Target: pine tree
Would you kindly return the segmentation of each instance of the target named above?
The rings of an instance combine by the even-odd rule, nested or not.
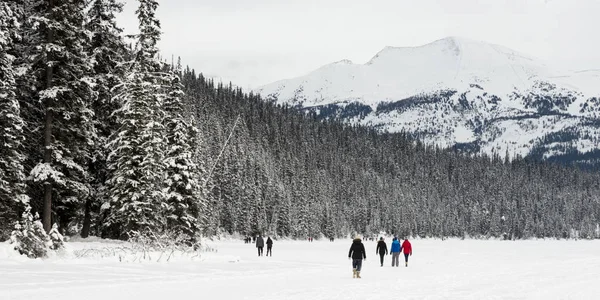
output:
[[[115,112],[120,128],[112,135],[108,145],[111,151],[108,157],[108,164],[111,174],[107,183],[110,203],[108,216],[104,223],[108,235],[114,237],[127,238],[130,230],[164,229],[166,225],[164,214],[164,194],[162,190],[165,166],[163,161],[165,145],[164,134],[164,113],[162,105],[164,98],[163,84],[165,76],[161,72],[162,66],[157,57],[158,53],[157,43],[160,38],[160,24],[154,15],[159,3],[152,0],[140,0],[140,6],[136,12],[138,16],[140,32],[138,36],[138,46],[133,67],[118,90],[116,97],[121,107]]]
[[[105,146],[110,135],[117,130],[117,126],[113,114],[119,107],[118,103],[112,100],[113,95],[112,90],[123,81],[127,48],[121,35],[122,29],[116,25],[116,14],[121,13],[124,5],[114,0],[93,0],[87,15],[88,19],[86,27],[91,34],[91,43],[88,52],[93,61],[95,101],[92,106],[95,115],[94,124],[98,134],[93,151],[93,158],[90,168],[93,189],[92,194],[86,201],[84,217],[81,235],[85,239],[89,234],[92,221],[92,214],[98,211],[106,193],[104,187],[107,177],[106,163],[108,151]]]
[[[164,103],[166,136],[168,147],[165,160],[167,175],[166,183],[168,187],[166,202],[169,228],[174,228],[191,236],[198,231],[198,217],[203,203],[200,198],[199,173],[193,156],[196,145],[195,138],[197,134],[192,121],[189,125],[185,120],[183,102],[183,93],[179,75],[181,68],[179,64],[174,73],[170,71],[168,93]]]
[[[13,64],[14,58],[14,39],[18,38],[17,33],[19,22],[14,11],[16,7],[6,2],[0,2],[0,129],[0,175],[0,241],[5,240],[8,236],[9,229],[16,220],[16,209],[19,203],[25,203],[29,200],[25,195],[25,177],[23,163],[25,156],[23,152],[23,128],[25,124],[21,117],[21,111],[15,89],[16,83]]]
[[[48,242],[49,249],[54,250],[60,250],[64,248],[64,239],[63,235],[59,232],[57,224],[55,222],[52,227],[51,231],[48,234],[49,244]]]
[[[37,93],[37,98],[44,107],[43,140],[43,161],[37,164],[31,172],[33,183],[44,187],[43,222],[44,228],[48,233],[51,229],[53,207],[58,213],[55,217],[62,227],[76,217],[83,200],[89,194],[87,165],[90,156],[89,149],[93,142],[95,134],[92,124],[93,113],[90,108],[92,95],[91,87],[91,63],[85,51],[88,40],[88,34],[84,27],[86,1],[54,0],[56,1],[39,1],[35,3],[30,21],[35,23],[39,35],[43,37],[32,60],[34,64],[32,70],[43,78],[41,89]]]
[[[42,122],[45,116],[44,109],[44,103],[38,101],[37,92],[42,89],[43,78],[44,74],[41,70],[39,46],[42,40],[42,33],[37,26],[33,16],[38,15],[34,10],[37,0],[11,0],[9,4],[19,25],[13,40],[13,47],[12,55],[14,56],[13,67],[17,89],[15,91],[24,125],[22,129],[24,139],[22,143],[24,157],[23,166],[26,175],[30,174],[33,167],[43,160],[43,154],[41,142],[43,138]],[[43,196],[43,185],[32,184],[29,177],[26,182],[25,191],[30,199],[30,204],[37,211],[41,211]]]
[[[43,226],[39,220],[39,217],[36,212],[35,219],[31,212],[31,207],[27,206],[19,223],[15,225],[15,229],[11,235],[11,244],[13,244],[16,251],[23,255],[25,255],[30,258],[42,258],[47,256],[47,250],[51,240],[44,230]]]

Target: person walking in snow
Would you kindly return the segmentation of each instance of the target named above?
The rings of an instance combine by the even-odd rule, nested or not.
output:
[[[392,267],[394,266],[398,267],[399,265],[399,257],[401,250],[401,246],[399,241],[397,237],[394,237],[392,242],[390,250],[390,254],[392,255]]]
[[[267,251],[266,256],[272,256],[272,248],[273,242],[271,238],[269,237],[268,237],[266,242],[267,246]]]
[[[407,238],[406,237],[403,243],[401,248],[403,251],[405,259],[405,265],[407,268],[408,264],[408,260],[409,256],[412,256],[412,246],[410,242],[409,242]]]
[[[258,256],[262,256],[263,255],[264,241],[264,240],[260,234],[256,239],[256,246],[258,249]]]
[[[362,267],[362,261],[366,259],[366,253],[364,245],[361,240],[360,237],[356,237],[353,241],[348,256],[349,259],[352,258],[353,274],[353,278],[361,278],[360,274]]]
[[[384,258],[388,253],[387,245],[386,244],[383,237],[380,237],[380,239],[377,245],[376,252],[380,255],[380,259],[381,267],[383,267]]]

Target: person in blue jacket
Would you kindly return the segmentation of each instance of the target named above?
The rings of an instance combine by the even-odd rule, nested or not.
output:
[[[401,246],[399,241],[396,236],[395,238],[394,236],[391,246],[390,253],[392,256],[392,267],[394,266],[398,267],[399,265],[399,258],[401,250]]]

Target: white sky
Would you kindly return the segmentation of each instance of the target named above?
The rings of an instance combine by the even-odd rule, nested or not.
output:
[[[278,80],[303,75],[323,65],[343,59],[349,59],[356,63],[365,63],[385,46],[419,46],[447,36],[457,36],[499,44],[544,60],[557,67],[573,69],[600,69],[600,0],[344,0],[161,0],[158,12],[164,34],[160,46],[165,57],[181,56],[184,64],[206,74],[245,88],[252,88]],[[134,12],[138,4],[135,0],[126,0],[126,10],[119,20],[128,33],[135,33],[137,25]]]

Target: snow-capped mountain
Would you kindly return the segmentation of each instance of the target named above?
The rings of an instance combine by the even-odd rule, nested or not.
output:
[[[302,109],[316,112],[323,118],[335,117],[392,132],[403,131],[412,133],[426,142],[446,147],[456,146],[473,152],[497,153],[503,157],[507,152],[512,158],[516,155],[541,158],[577,156],[580,161],[583,153],[597,152],[600,139],[600,70],[569,72],[553,70],[535,58],[501,46],[462,38],[450,37],[423,46],[406,48],[386,47],[365,64],[357,64],[344,60],[324,66],[302,77],[275,82],[257,90],[265,99],[289,104]]]

